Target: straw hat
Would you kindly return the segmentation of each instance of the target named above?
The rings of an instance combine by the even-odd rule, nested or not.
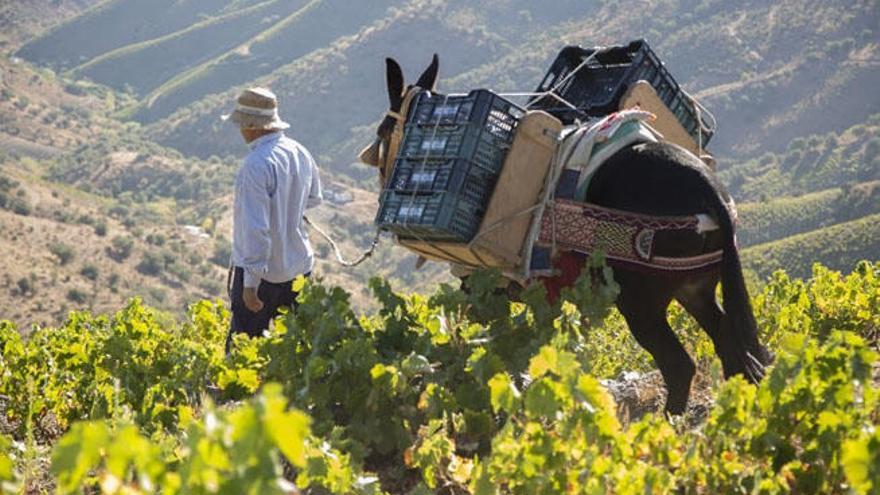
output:
[[[291,127],[279,117],[277,105],[277,96],[267,88],[255,87],[244,90],[238,97],[235,109],[231,114],[222,116],[223,121],[229,120],[243,128],[274,130],[282,130]]]

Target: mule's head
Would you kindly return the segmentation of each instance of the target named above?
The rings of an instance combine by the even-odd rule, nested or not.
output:
[[[439,60],[435,53],[431,63],[414,85],[404,86],[404,80],[402,71],[398,63],[393,58],[386,58],[386,76],[389,101],[389,108],[377,130],[377,136],[372,144],[363,149],[359,155],[360,162],[379,168],[380,181],[383,185],[391,170],[403,133],[409,103],[416,92],[420,89],[434,90],[438,76]]]

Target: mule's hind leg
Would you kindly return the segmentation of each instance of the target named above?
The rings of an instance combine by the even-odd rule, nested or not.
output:
[[[617,306],[626,320],[632,333],[641,346],[651,354],[665,381],[667,390],[666,410],[673,414],[681,414],[685,411],[692,381],[696,371],[695,364],[677,338],[667,321],[666,312],[671,296],[662,295],[662,291],[655,291],[643,280],[638,280],[636,284],[620,283],[621,289],[617,302]]]
[[[731,330],[725,328],[728,320],[716,297],[715,288],[717,282],[713,277],[699,283],[686,285],[679,290],[675,296],[689,314],[691,314],[710,337],[713,342],[716,353],[721,361],[725,378],[729,378],[734,375],[741,374],[754,383],[759,381],[763,376],[762,366],[746,366],[742,357],[745,353],[736,346],[740,344],[729,338],[725,338],[724,332]],[[755,342],[754,344],[764,350],[763,346]],[[769,364],[771,357],[767,363],[760,364]]]
[[[712,340],[716,353],[722,362],[725,378],[729,377],[737,372],[734,362],[736,357],[726,346],[728,340],[721,338],[722,322],[724,315],[715,295],[715,287],[717,283],[717,276],[703,281],[683,286],[676,294],[676,298],[684,308],[697,322]]]

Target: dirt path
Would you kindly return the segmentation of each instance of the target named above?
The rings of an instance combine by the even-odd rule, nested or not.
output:
[[[752,84],[769,80],[783,76],[797,69],[801,64],[799,60],[795,60],[775,70],[762,73],[746,79],[718,85],[704,89],[693,95],[696,99],[702,99],[711,98],[742,89]]]

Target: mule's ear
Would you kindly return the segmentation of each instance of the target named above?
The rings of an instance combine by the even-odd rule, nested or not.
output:
[[[390,105],[390,110],[397,112],[401,110],[404,80],[402,71],[398,63],[392,58],[386,58],[386,76]]]
[[[418,80],[415,86],[428,90],[433,91],[437,81],[439,65],[439,57],[435,52],[431,63]]]

